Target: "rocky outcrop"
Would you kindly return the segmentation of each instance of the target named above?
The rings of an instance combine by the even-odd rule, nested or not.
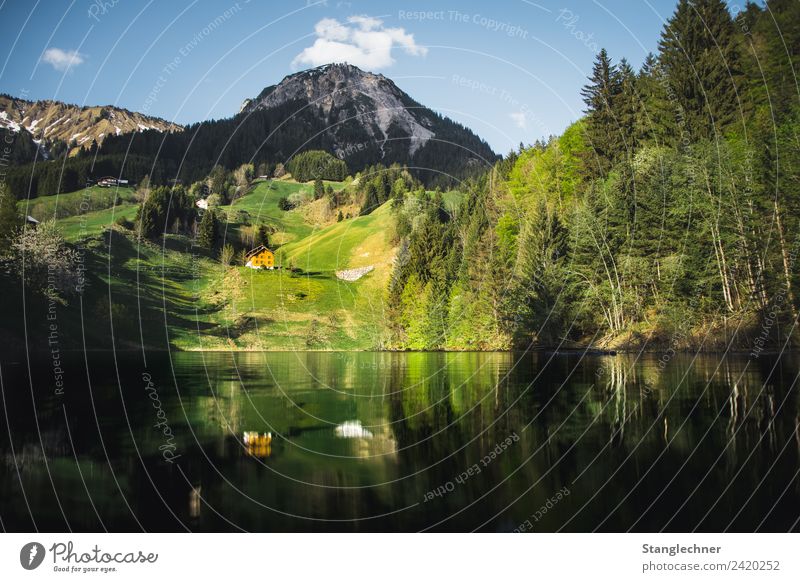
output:
[[[359,279],[370,272],[374,270],[374,266],[371,265],[363,267],[346,270],[337,271],[336,275],[339,279],[352,282]]]
[[[89,147],[94,140],[99,144],[109,135],[118,135],[148,130],[165,131],[182,131],[181,126],[164,120],[113,106],[94,106],[82,107],[51,100],[29,101],[0,94],[0,127],[15,132],[24,130],[30,133],[36,143],[49,143],[59,140],[71,145],[75,151],[82,147]]]
[[[435,135],[431,128],[435,121],[419,107],[419,111],[409,108],[412,100],[390,80],[382,75],[366,72],[349,64],[330,64],[285,77],[277,86],[267,88],[255,99],[242,105],[244,112],[256,108],[274,108],[291,101],[306,101],[309,107],[316,109],[331,126],[346,123],[355,117],[374,141],[383,144],[395,133],[404,134],[408,139],[408,150],[411,155]],[[355,144],[339,143],[339,150],[346,151]]]

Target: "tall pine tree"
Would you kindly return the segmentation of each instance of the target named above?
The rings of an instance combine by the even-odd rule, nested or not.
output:
[[[723,133],[736,122],[739,111],[738,85],[741,81],[741,65],[735,26],[725,3],[721,0],[680,0],[674,14],[665,27],[659,45],[661,63],[674,96],[679,115],[683,116],[688,137],[693,139],[712,138]]]
[[[611,168],[619,148],[619,133],[618,122],[615,118],[614,111],[616,103],[621,91],[621,84],[617,68],[613,65],[606,49],[601,49],[596,58],[588,84],[580,92],[586,105],[587,122],[586,126],[590,158],[586,161],[585,168],[590,178],[598,178],[606,175]]]
[[[213,210],[208,209],[204,214],[198,226],[197,237],[197,244],[202,248],[210,250],[214,248],[217,242],[219,228],[218,221]]]

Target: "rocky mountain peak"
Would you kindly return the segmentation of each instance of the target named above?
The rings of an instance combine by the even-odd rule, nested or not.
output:
[[[382,75],[364,71],[350,64],[336,63],[321,66],[287,76],[277,85],[266,88],[259,96],[243,105],[243,113],[259,109],[271,109],[289,103],[302,103],[304,107],[311,109],[335,132],[338,126],[355,122],[361,126],[382,152],[391,133],[391,139],[407,139],[408,154],[412,155],[434,136],[432,114],[413,100],[390,80]],[[345,152],[354,145],[343,140],[335,145]]]

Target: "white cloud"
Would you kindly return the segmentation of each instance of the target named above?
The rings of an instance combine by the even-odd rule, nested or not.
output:
[[[348,18],[349,23],[358,25],[362,29],[368,31],[381,28],[383,23],[382,21],[376,18],[364,15],[356,15]]]
[[[320,20],[315,26],[316,39],[312,46],[306,48],[293,59],[292,66],[297,67],[306,65],[313,67],[333,62],[346,62],[359,67],[372,70],[388,67],[393,64],[392,50],[396,47],[413,56],[426,56],[427,48],[417,45],[413,35],[408,33],[402,28],[386,28],[379,18],[362,15],[348,17],[346,24],[330,17]]]
[[[338,20],[330,18],[326,18],[319,21],[315,26],[315,33],[320,38],[337,41],[344,41],[348,39],[350,31],[345,25],[341,24]]]
[[[70,50],[66,51],[59,48],[52,47],[47,49],[42,56],[42,61],[52,66],[58,71],[66,71],[84,62],[84,56],[76,50]]]
[[[509,116],[515,124],[515,125],[521,129],[527,129],[527,115],[523,112],[513,112],[509,114]]]

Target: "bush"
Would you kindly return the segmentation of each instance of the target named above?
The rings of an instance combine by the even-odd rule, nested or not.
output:
[[[115,220],[116,225],[126,230],[132,230],[134,226],[134,223],[124,216],[121,216]]]
[[[235,254],[235,251],[232,245],[228,244],[224,244],[222,248],[220,254],[220,261],[222,265],[226,266],[230,266],[233,262]]]
[[[269,236],[267,228],[262,224],[255,230],[254,237],[254,242],[253,246],[256,247],[262,245],[269,248]]]
[[[322,323],[315,318],[310,324],[306,334],[306,345],[310,348],[318,348],[324,346],[328,341],[328,336]]]
[[[233,222],[235,222],[244,225],[249,225],[250,223],[251,217],[248,211],[244,210],[236,210],[233,216]]]
[[[302,205],[308,201],[309,197],[307,193],[303,191],[300,191],[289,194],[288,201],[292,208],[296,208]]]
[[[132,316],[129,308],[124,304],[109,300],[107,296],[103,296],[96,301],[93,311],[93,316],[104,325],[108,326],[112,324],[116,335],[121,335],[126,336],[133,332],[138,332],[138,323],[135,314]]]
[[[41,222],[36,228],[25,228],[12,242],[13,260],[18,273],[29,289],[56,299],[77,293],[82,289],[82,273],[80,269],[80,256],[76,250],[68,245],[63,238],[54,221]]]

